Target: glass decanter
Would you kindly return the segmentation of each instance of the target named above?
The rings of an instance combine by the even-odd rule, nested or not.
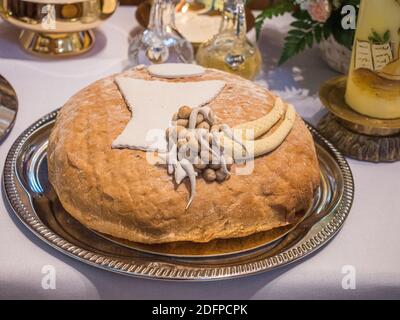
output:
[[[154,0],[151,10],[149,24],[146,30],[132,40],[129,47],[128,57],[131,66],[142,64],[146,65],[162,63],[192,63],[194,59],[193,49],[191,43],[186,40],[176,31],[175,22],[175,0]]]
[[[258,48],[250,43],[246,36],[246,24],[244,0],[226,0],[224,4],[224,9],[219,33],[210,40],[202,44],[199,48],[196,57],[196,61],[202,66],[219,69],[225,71],[236,74],[248,79],[254,79],[260,70],[262,61],[261,54]]]

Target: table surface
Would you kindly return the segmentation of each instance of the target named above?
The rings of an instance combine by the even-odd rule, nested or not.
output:
[[[156,281],[123,276],[88,266],[62,254],[39,240],[19,222],[7,204],[3,190],[0,205],[0,298],[96,299],[100,298],[115,299],[266,299],[319,298],[400,298],[400,196],[400,163],[386,164],[373,164],[349,160],[355,179],[355,196],[353,208],[341,232],[321,250],[298,263],[266,273],[244,278],[214,282],[198,283]],[[68,98],[83,87],[100,78],[122,70],[126,65],[128,41],[129,35],[138,28],[134,16],[134,8],[122,7],[117,10],[116,14],[96,31],[97,41],[92,51],[80,57],[66,60],[43,60],[24,53],[18,45],[18,30],[0,21],[0,73],[8,79],[18,94],[20,108],[15,126],[10,135],[0,146],[0,166],[4,166],[6,155],[13,142],[26,127],[45,114],[63,105]],[[282,67],[277,67],[277,61],[290,18],[285,16],[265,24],[259,44],[263,54],[264,66],[258,81],[293,102],[304,119],[315,124],[325,113],[317,96],[319,87],[323,81],[335,75],[320,58],[317,47],[293,59]],[[42,281],[46,274],[47,266],[53,266],[56,273],[55,289],[43,289]],[[349,275],[354,275],[355,288],[344,289],[342,284]]]

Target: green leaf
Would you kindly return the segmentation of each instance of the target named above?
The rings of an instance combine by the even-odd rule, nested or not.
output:
[[[391,37],[390,30],[388,30],[382,35],[381,35],[374,30],[372,30],[372,34],[368,37],[369,41],[373,42],[375,44],[384,44],[389,42]]]
[[[314,22],[311,17],[307,11],[299,10],[292,12],[292,16],[298,20]]]
[[[306,42],[309,48],[312,48],[314,40],[314,38],[313,33],[309,32],[310,33],[306,33],[305,40],[306,38]]]
[[[331,34],[331,30],[328,26],[327,28],[327,25],[324,25],[323,30],[323,35],[324,39],[328,39]]]
[[[308,33],[303,33],[303,36],[299,37],[293,36],[295,35],[290,35],[290,34],[286,37],[284,47],[279,61],[279,65],[281,65],[291,58],[304,50],[306,46],[308,41],[307,38]],[[312,36],[311,34],[311,38],[312,40]]]
[[[383,39],[384,43],[385,43],[389,42],[391,37],[390,30],[387,30],[384,34]]]
[[[301,29],[306,29],[310,28],[310,23],[306,21],[298,20],[291,23],[292,28],[293,27]]]
[[[258,15],[255,19],[255,24],[257,39],[259,38],[260,32],[263,24],[266,19],[270,19],[274,17],[280,16],[288,12],[292,12],[294,8],[294,4],[293,4],[292,0],[284,0],[277,3],[277,4],[267,8]]]
[[[321,25],[320,27],[319,25],[315,27],[314,32],[314,36],[317,43],[320,43],[322,39],[322,30]]]
[[[383,40],[379,34],[374,30],[373,29],[372,35],[373,33],[373,38],[376,39],[377,44],[378,43],[382,43],[383,41]]]
[[[289,31],[288,34],[293,36],[297,36],[301,37],[304,36],[306,32],[302,30],[297,29],[293,29]]]

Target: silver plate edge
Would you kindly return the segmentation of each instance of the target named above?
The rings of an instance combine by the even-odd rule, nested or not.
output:
[[[337,162],[343,177],[344,185],[343,198],[333,218],[326,224],[324,228],[312,237],[298,243],[293,247],[271,257],[255,262],[244,263],[240,265],[219,267],[194,267],[183,265],[178,268],[172,264],[149,261],[147,265],[141,263],[128,263],[92,252],[83,249],[65,240],[50,230],[33,214],[27,209],[21,200],[17,191],[15,179],[19,179],[15,173],[16,160],[19,152],[25,142],[35,130],[55,119],[59,109],[47,114],[35,122],[20,135],[13,144],[8,153],[3,172],[3,187],[9,204],[16,216],[26,225],[28,229],[45,242],[59,251],[82,262],[105,270],[121,274],[145,278],[164,280],[209,281],[235,278],[252,275],[282,267],[303,258],[319,249],[329,241],[342,227],[351,209],[354,196],[354,182],[352,173],[348,163],[342,154],[312,126],[305,123],[310,132],[326,145]]]

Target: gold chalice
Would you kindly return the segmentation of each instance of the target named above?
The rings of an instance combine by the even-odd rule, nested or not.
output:
[[[91,31],[98,26],[115,12],[118,5],[118,0],[6,0],[0,0],[0,16],[6,21],[22,29],[19,39],[21,44],[26,51],[38,55],[60,57],[77,55],[87,51],[94,45],[94,33]]]

